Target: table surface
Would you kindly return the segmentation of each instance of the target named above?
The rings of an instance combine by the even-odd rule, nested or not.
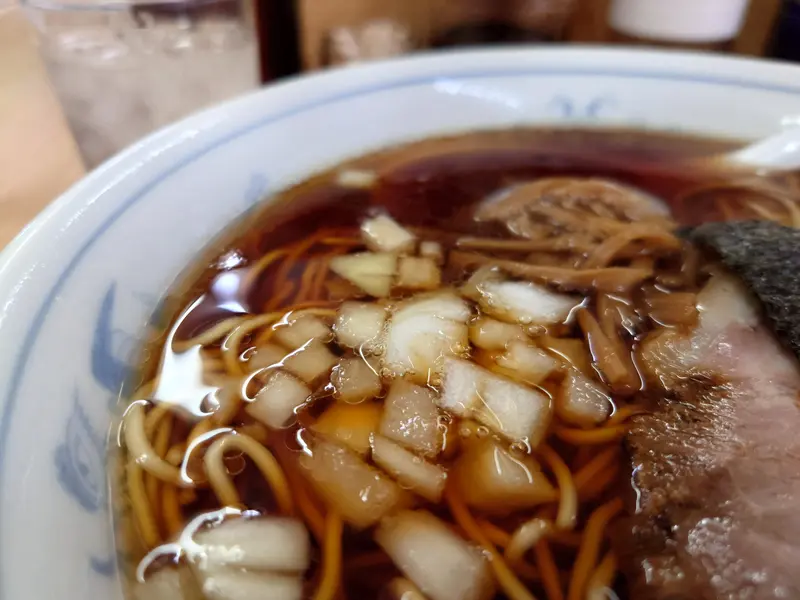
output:
[[[0,179],[0,248],[4,247],[36,214],[84,173],[83,165],[54,93],[49,85],[43,65],[37,54],[35,35],[18,7],[0,8],[0,164],[2,168]]]

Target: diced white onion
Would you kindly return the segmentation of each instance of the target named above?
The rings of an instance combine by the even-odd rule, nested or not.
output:
[[[576,370],[570,370],[565,378],[556,401],[556,412],[561,419],[570,424],[589,427],[605,422],[611,413],[613,405],[610,397],[599,383],[593,381]]]
[[[376,540],[391,558],[400,570],[431,600],[488,600],[494,596],[495,589],[487,558],[480,551],[458,536],[444,523],[430,513],[423,511],[405,511],[383,520],[376,532]]]
[[[344,358],[339,360],[331,375],[331,383],[334,388],[334,394],[337,399],[350,403],[358,403],[378,396],[382,389],[382,383],[380,377],[371,366],[359,357],[357,358]]]
[[[363,240],[369,249],[378,252],[385,252],[404,253],[412,251],[416,242],[415,236],[386,214],[365,220],[361,228]]]
[[[326,504],[338,511],[347,522],[358,528],[364,528],[373,525],[387,514],[405,505],[409,499],[396,483],[378,470],[365,463],[358,455],[347,449],[325,440],[314,440],[311,454],[305,454],[300,457],[299,463],[308,480]]]
[[[323,376],[328,375],[333,367],[337,363],[337,358],[324,344],[317,340],[313,340],[290,354],[283,360],[283,367],[307,383],[312,383]]]
[[[544,325],[562,323],[579,302],[575,297],[553,292],[546,288],[529,282],[503,281],[487,281],[477,286],[480,296],[479,303],[482,309],[489,314],[504,321],[526,325]]]
[[[389,321],[386,337],[384,365],[394,376],[409,374],[421,381],[427,381],[431,373],[439,372],[445,357],[464,354],[468,348],[468,329],[467,322],[470,316],[470,307],[455,294],[446,291],[425,296],[415,297],[400,304]]]
[[[206,576],[203,581],[202,590],[205,600],[301,600],[303,596],[303,581],[301,577],[271,573],[257,573],[225,569]]]
[[[383,332],[387,316],[385,308],[376,304],[349,301],[342,304],[339,309],[334,327],[337,343],[346,347],[355,349],[367,354],[372,354],[380,351]]]
[[[528,343],[520,341],[513,341],[508,346],[504,354],[499,357],[497,361],[498,366],[507,371],[514,378],[536,386],[559,367],[559,361],[546,352]]]
[[[396,286],[408,290],[433,290],[439,288],[441,284],[441,272],[434,260],[430,258],[405,256],[399,259],[398,268],[398,277]]]
[[[275,341],[287,348],[293,350],[301,347],[312,340],[317,339],[327,341],[331,336],[331,329],[322,320],[315,316],[311,315],[300,315],[299,317],[290,319],[288,323],[276,325],[274,337]]]
[[[507,514],[516,510],[525,509],[556,500],[559,494],[542,471],[538,463],[529,455],[521,456],[515,455],[494,440],[485,438],[469,445],[467,450],[458,458],[453,476],[463,498],[467,504],[480,510],[498,514]]]
[[[441,244],[439,242],[427,240],[429,241],[421,241],[419,252],[420,256],[433,259],[436,264],[442,264],[444,261],[444,251]]]
[[[283,348],[275,344],[266,344],[257,347],[247,358],[246,366],[250,372],[275,366],[280,364],[288,352]]]
[[[439,400],[440,406],[460,416],[474,418],[498,433],[514,441],[525,441],[535,447],[545,435],[550,422],[552,409],[550,399],[542,393],[492,373],[467,361],[456,359],[448,359],[445,364],[443,390]]]
[[[372,440],[372,457],[374,462],[392,476],[404,487],[411,490],[432,502],[440,502],[446,481],[446,472],[439,466],[428,462],[390,440],[379,435],[373,435]]]
[[[338,185],[349,188],[362,189],[368,189],[374,186],[378,180],[378,176],[376,172],[372,171],[357,169],[346,169],[338,173],[337,178]]]
[[[329,265],[332,271],[356,286],[368,294],[377,297],[389,297],[397,266],[397,255],[389,253],[380,253],[364,252],[334,257]]]
[[[283,428],[293,420],[295,410],[306,401],[311,394],[310,388],[304,383],[289,373],[279,370],[271,374],[265,385],[256,395],[254,400],[246,405],[245,411],[255,419],[273,428]]]
[[[525,340],[529,338],[520,326],[513,324],[505,323],[489,317],[481,316],[470,324],[469,334],[471,343],[476,346],[483,349],[492,351],[505,349],[508,344],[515,340]]]
[[[397,380],[392,385],[384,403],[383,415],[380,426],[380,434],[422,455],[432,457],[437,455],[441,449],[442,437],[438,426],[439,412],[436,406],[436,395],[429,388],[416,385],[404,380]]]
[[[259,571],[304,572],[310,565],[310,547],[308,531],[303,523],[295,519],[280,517],[260,517],[251,519],[241,518],[228,519],[218,526],[195,533],[193,541],[200,547],[191,553],[191,559],[202,571],[214,571],[222,567],[229,567]]]
[[[148,574],[144,582],[135,584],[134,595],[135,600],[195,600],[186,595],[182,586],[182,582],[183,576],[180,571],[186,567],[173,568],[165,567]]]

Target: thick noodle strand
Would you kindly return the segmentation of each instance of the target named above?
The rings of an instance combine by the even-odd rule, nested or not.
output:
[[[224,461],[224,454],[231,450],[237,450],[247,455],[252,460],[269,484],[279,508],[283,514],[293,514],[293,502],[289,486],[279,464],[269,450],[248,436],[237,434],[225,434],[217,439],[208,449],[204,457],[204,462],[209,482],[222,505],[232,507],[241,506],[241,500],[233,482],[227,471]]]
[[[334,600],[338,591],[341,577],[342,557],[342,544],[343,522],[341,517],[336,511],[330,510],[325,518],[325,524],[323,550],[322,576],[320,584],[312,600]]]
[[[587,585],[592,572],[596,565],[597,559],[603,540],[605,529],[608,524],[623,508],[621,498],[616,498],[594,510],[588,520],[584,532],[584,538],[574,565],[568,593],[567,600],[585,600]]]
[[[444,493],[452,515],[460,527],[489,555],[491,567],[499,584],[510,600],[537,600],[534,596],[518,578],[482,530],[456,492],[449,488]]]

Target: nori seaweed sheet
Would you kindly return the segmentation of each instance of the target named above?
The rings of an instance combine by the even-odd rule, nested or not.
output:
[[[755,295],[762,305],[765,319],[781,342],[800,359],[800,230],[784,226],[768,221],[740,221],[707,223],[681,233],[699,246],[713,250],[725,266],[740,278]]]

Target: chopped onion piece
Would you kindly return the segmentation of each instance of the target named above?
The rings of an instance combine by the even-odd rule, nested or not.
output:
[[[420,244],[419,254],[423,257],[433,259],[436,264],[442,264],[444,261],[444,251],[441,244],[435,241],[422,241]]]
[[[256,395],[254,400],[246,405],[245,411],[255,419],[273,428],[281,428],[287,426],[293,419],[295,410],[305,402],[311,394],[309,387],[292,375],[284,371],[279,370],[271,374],[265,385]]]
[[[477,301],[482,297],[479,288],[488,282],[497,282],[502,281],[502,276],[499,270],[491,266],[482,266],[477,269],[461,287],[460,292],[463,296],[472,300]]]
[[[256,573],[245,571],[224,569],[206,576],[203,581],[202,590],[205,600],[301,600],[303,596],[303,581],[301,577],[271,573]]]
[[[501,320],[524,325],[544,325],[561,323],[565,321],[573,309],[579,304],[579,300],[574,297],[553,292],[542,286],[528,282],[502,281],[486,281],[478,286],[480,297],[478,301],[483,310]]]
[[[509,345],[504,354],[498,358],[497,363],[503,370],[508,371],[511,377],[532,385],[537,385],[559,367],[560,363],[546,352],[530,344],[519,341],[513,341]]]
[[[556,401],[556,413],[563,421],[575,425],[588,427],[597,425],[606,421],[611,413],[613,406],[611,399],[601,385],[585,376],[576,370],[570,370],[564,380]]]
[[[337,342],[343,346],[355,349],[368,354],[379,352],[381,347],[381,340],[387,316],[385,308],[377,304],[354,302],[343,302],[339,309],[334,327]]]
[[[258,347],[247,357],[246,367],[250,372],[279,365],[285,357],[287,353],[285,349],[275,344],[266,344]]]
[[[545,435],[550,422],[552,409],[550,399],[542,393],[490,372],[467,361],[455,359],[447,359],[445,366],[443,391],[438,403],[441,407],[463,417],[472,417],[498,433],[516,441],[527,441],[530,445],[535,447]]]
[[[362,235],[365,243],[369,249],[378,252],[386,252],[407,253],[414,249],[416,241],[415,236],[386,214],[365,220],[361,227]]]
[[[381,379],[369,364],[360,358],[344,358],[339,360],[331,375],[331,383],[334,388],[334,394],[337,399],[350,403],[358,403],[378,396],[382,389]]]
[[[182,584],[185,576],[187,573],[183,573],[186,567],[172,568],[165,567],[148,574],[144,582],[136,584],[134,592],[134,596],[135,600],[195,600],[195,598],[187,595]]]
[[[390,295],[391,289],[397,266],[397,255],[388,253],[380,253],[364,252],[334,257],[330,262],[330,270],[356,286],[368,294],[377,297],[386,297]]]
[[[441,449],[442,436],[438,426],[439,412],[436,406],[436,397],[432,390],[414,384],[404,380],[397,380],[392,385],[384,404],[384,410],[380,428],[381,434],[423,455],[431,457],[436,456]]]
[[[488,600],[494,596],[495,590],[487,559],[483,553],[458,536],[444,523],[430,513],[423,511],[405,511],[383,520],[375,534],[378,543],[392,559],[400,570],[431,600]]]
[[[385,344],[384,365],[394,376],[409,374],[421,381],[428,381],[430,374],[440,371],[444,357],[464,354],[468,349],[468,327],[466,323],[470,317],[470,308],[465,301],[452,293],[444,291],[430,295],[414,297],[399,304],[388,325]]]
[[[435,503],[440,501],[443,493],[446,480],[446,473],[444,469],[437,465],[428,462],[390,440],[379,435],[372,435],[372,457],[374,462],[392,476],[404,487],[411,490],[430,501]]]
[[[442,393],[438,399],[438,406],[460,417],[470,417],[480,405],[480,391],[483,379],[486,375],[486,371],[466,360],[451,359],[445,362],[444,376]]]
[[[408,290],[433,290],[439,288],[441,284],[441,273],[439,268],[433,259],[407,256],[399,258],[397,286]]]
[[[313,443],[311,455],[305,454],[300,457],[299,463],[309,481],[320,496],[329,506],[338,511],[347,522],[358,528],[369,527],[391,512],[406,505],[409,499],[396,483],[379,471],[365,463],[358,455],[347,449],[325,440],[319,439]]]
[[[224,567],[262,571],[303,572],[310,567],[310,547],[308,531],[303,523],[296,519],[281,517],[260,517],[251,519],[243,518],[228,519],[218,526],[198,532],[194,537],[194,542],[201,548],[190,553],[192,562],[202,571],[215,571]]]
[[[379,404],[371,402],[365,402],[352,405],[337,403],[326,410],[312,426],[313,431],[324,435],[328,439],[338,442],[363,456],[370,451],[370,436],[378,430],[382,410]]]
[[[503,322],[489,317],[481,316],[470,325],[469,331],[470,341],[477,347],[487,350],[503,350],[511,342],[515,340],[525,340],[529,338],[520,326]]]
[[[492,439],[484,438],[470,445],[457,461],[453,474],[455,482],[465,502],[477,509],[495,514],[506,514],[516,510],[525,509],[556,500],[559,494],[542,471],[538,463],[530,455],[516,456]]]
[[[312,315],[300,315],[299,317],[289,320],[287,324],[280,324],[275,326],[275,330],[274,339],[280,344],[291,350],[294,350],[303,346],[312,340],[317,339],[324,341],[328,341],[331,336],[331,331],[330,327],[317,317]]]
[[[385,596],[387,600],[428,600],[414,584],[405,578],[397,577],[391,581],[385,589],[382,598]]]
[[[343,187],[359,189],[368,189],[374,186],[378,179],[377,173],[373,171],[349,168],[339,172],[337,176],[337,184]]]
[[[283,366],[288,370],[309,384],[323,376],[328,374],[337,362],[337,358],[324,344],[317,340],[313,340],[290,354],[283,360]]]

